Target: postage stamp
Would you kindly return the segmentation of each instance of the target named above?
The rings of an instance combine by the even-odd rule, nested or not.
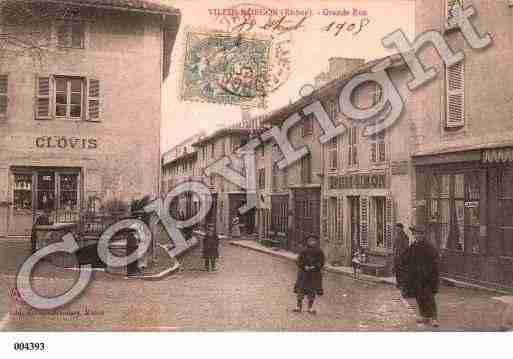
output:
[[[186,34],[186,43],[180,94],[183,101],[191,101],[264,108],[266,106],[267,88],[266,82],[268,78],[271,43],[269,38],[247,34],[236,34],[190,30]]]

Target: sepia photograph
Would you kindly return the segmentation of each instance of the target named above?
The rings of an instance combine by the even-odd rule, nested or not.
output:
[[[45,336],[20,336],[34,332],[116,333],[253,333],[255,341],[264,333],[338,333],[339,338],[357,333],[450,335],[465,332],[490,332],[502,337],[513,332],[513,72],[513,0],[503,0],[0,0],[0,331],[11,336],[6,345],[9,353],[53,351]]]

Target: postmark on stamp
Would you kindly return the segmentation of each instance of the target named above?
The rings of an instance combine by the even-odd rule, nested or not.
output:
[[[186,32],[185,54],[180,94],[183,101],[191,101],[264,108],[266,106],[267,88],[266,84],[269,74],[269,66],[271,43],[269,38],[247,34],[237,34],[218,32],[195,31],[190,29]]]

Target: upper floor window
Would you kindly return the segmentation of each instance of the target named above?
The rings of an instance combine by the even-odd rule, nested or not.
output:
[[[211,158],[215,158],[215,145],[213,142],[211,145]]]
[[[8,75],[0,75],[0,117],[4,117],[7,116],[8,100]]]
[[[88,79],[81,77],[51,76],[39,76],[37,82],[36,119],[49,119],[53,118],[78,120],[100,121],[100,81],[95,79]]]
[[[313,132],[313,114],[310,114],[304,118],[302,122],[301,132],[303,137],[307,136],[311,136]]]
[[[348,130],[348,165],[350,166],[354,166],[358,165],[358,149],[357,151],[358,136],[357,127],[350,127]]]
[[[328,152],[329,170],[333,170],[337,169],[338,165],[338,139],[339,138],[335,137],[331,139],[330,139],[328,143]]]
[[[381,131],[380,133],[373,135],[370,137],[371,143],[371,162],[374,163],[380,163],[385,161],[386,159],[385,135],[385,131]]]
[[[336,100],[331,100],[327,102],[327,110],[329,118],[334,122],[336,122],[336,120],[338,113],[338,105]]]
[[[379,103],[381,100],[383,94],[383,90],[381,86],[376,82],[369,89],[369,93],[371,105],[371,107]]]
[[[221,142],[221,153],[223,157],[226,156],[226,142],[227,141],[223,140]]]
[[[458,14],[458,13],[463,11],[464,3],[463,5],[464,0],[447,0],[445,1],[446,9],[445,7],[446,20],[445,29],[448,30],[458,27],[457,23],[453,21],[454,19]]]
[[[82,115],[84,99],[84,84],[82,78],[75,78],[57,77],[55,80],[56,85],[55,92],[55,116],[57,117],[71,119],[81,119]]]
[[[272,190],[275,191],[278,189],[279,185],[278,181],[279,171],[278,163],[276,162],[274,162],[272,166]]]
[[[450,128],[465,126],[465,104],[464,71],[465,69],[463,60],[459,63],[445,67],[446,87],[446,120],[445,127]]]
[[[303,184],[307,184],[311,183],[311,158],[310,154],[306,154],[308,155],[303,156],[300,161],[300,167],[301,183]]]
[[[74,48],[84,48],[85,31],[83,22],[59,22],[57,25],[57,44],[59,47]]]

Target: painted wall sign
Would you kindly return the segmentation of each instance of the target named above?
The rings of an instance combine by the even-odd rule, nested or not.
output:
[[[482,161],[485,163],[493,163],[512,162],[513,160],[513,148],[500,148],[496,149],[487,149],[483,150],[482,155]]]
[[[48,148],[71,149],[96,149],[98,145],[97,143],[97,139],[91,138],[79,138],[75,137],[55,136],[43,136],[35,138],[35,143],[36,147],[41,148]]]
[[[380,174],[359,174],[340,176],[331,176],[329,179],[329,189],[361,189],[382,188],[386,188],[386,175],[382,173]]]

